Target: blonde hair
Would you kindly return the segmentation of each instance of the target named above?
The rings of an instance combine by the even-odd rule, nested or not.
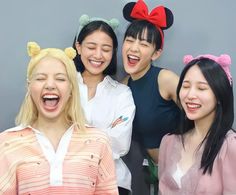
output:
[[[74,64],[73,59],[76,55],[76,51],[71,47],[64,50],[65,51],[55,48],[40,49],[39,45],[34,42],[29,42],[27,46],[28,53],[31,59],[28,65],[27,72],[27,80],[28,85],[32,77],[32,73],[37,65],[43,58],[47,57],[51,57],[60,60],[65,66],[65,67],[71,87],[71,97],[69,99],[64,111],[65,113],[65,119],[70,125],[74,124],[82,130],[85,130],[85,118],[83,114],[80,102],[79,88],[77,80],[77,72]],[[27,92],[15,121],[17,125],[31,125],[38,117],[38,111],[28,91]]]

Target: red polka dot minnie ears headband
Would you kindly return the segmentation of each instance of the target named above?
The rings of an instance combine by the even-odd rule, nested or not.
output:
[[[185,55],[183,59],[184,64],[186,65],[192,61],[192,60],[206,58],[210,59],[214,61],[220,65],[226,74],[231,85],[232,85],[232,77],[230,71],[231,59],[229,55],[225,54],[220,55],[219,57],[217,56],[216,56],[209,54],[203,54],[205,55],[200,55],[194,58],[193,56],[189,55]]]
[[[135,20],[145,20],[155,25],[159,32],[160,32],[162,41],[161,50],[163,47],[164,41],[164,37],[163,30],[167,29],[171,26],[172,26],[174,19],[174,17],[171,11],[167,8],[163,6],[158,6],[151,11],[149,15],[147,4],[146,6],[145,2],[142,0],[138,0],[136,3],[134,2],[127,3],[123,9],[123,15],[126,20],[130,22],[134,21]]]

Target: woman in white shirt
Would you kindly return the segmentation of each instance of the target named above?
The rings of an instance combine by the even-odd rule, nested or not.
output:
[[[118,186],[120,195],[128,195],[131,190],[131,173],[121,158],[123,156],[129,151],[132,131],[132,123],[135,112],[135,107],[131,92],[131,90],[125,85],[113,80],[110,76],[116,74],[117,58],[117,47],[118,45],[117,38],[112,27],[114,27],[114,21],[106,21],[102,19],[97,19],[92,21],[87,17],[86,22],[82,19],[84,15],[80,19],[80,24],[83,26],[77,37],[75,38],[74,45],[78,53],[77,57],[74,59],[77,68],[82,105],[86,118],[88,124],[104,130],[110,138],[112,146],[113,156],[115,161]]]

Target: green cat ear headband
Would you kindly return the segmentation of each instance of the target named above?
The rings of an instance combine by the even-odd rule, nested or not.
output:
[[[78,35],[82,28],[86,25],[93,21],[102,21],[106,23],[114,30],[119,26],[119,20],[115,18],[113,18],[109,20],[103,19],[105,18],[93,17],[89,17],[88,15],[84,14],[83,16],[82,14],[79,20],[79,27],[77,32],[76,37],[78,37]]]

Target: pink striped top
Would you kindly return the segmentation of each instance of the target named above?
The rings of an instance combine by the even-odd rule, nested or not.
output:
[[[5,131],[0,134],[0,195],[65,195],[69,194],[86,195],[118,195],[115,172],[114,163],[110,146],[107,136],[101,131],[90,127],[85,133],[72,130],[72,131],[68,147],[62,160],[61,166],[57,167],[52,167],[53,163],[48,161],[36,135],[32,128],[27,127],[16,131]],[[60,174],[62,179],[57,184],[57,180],[52,184],[51,180],[52,176],[55,178],[60,178]]]

